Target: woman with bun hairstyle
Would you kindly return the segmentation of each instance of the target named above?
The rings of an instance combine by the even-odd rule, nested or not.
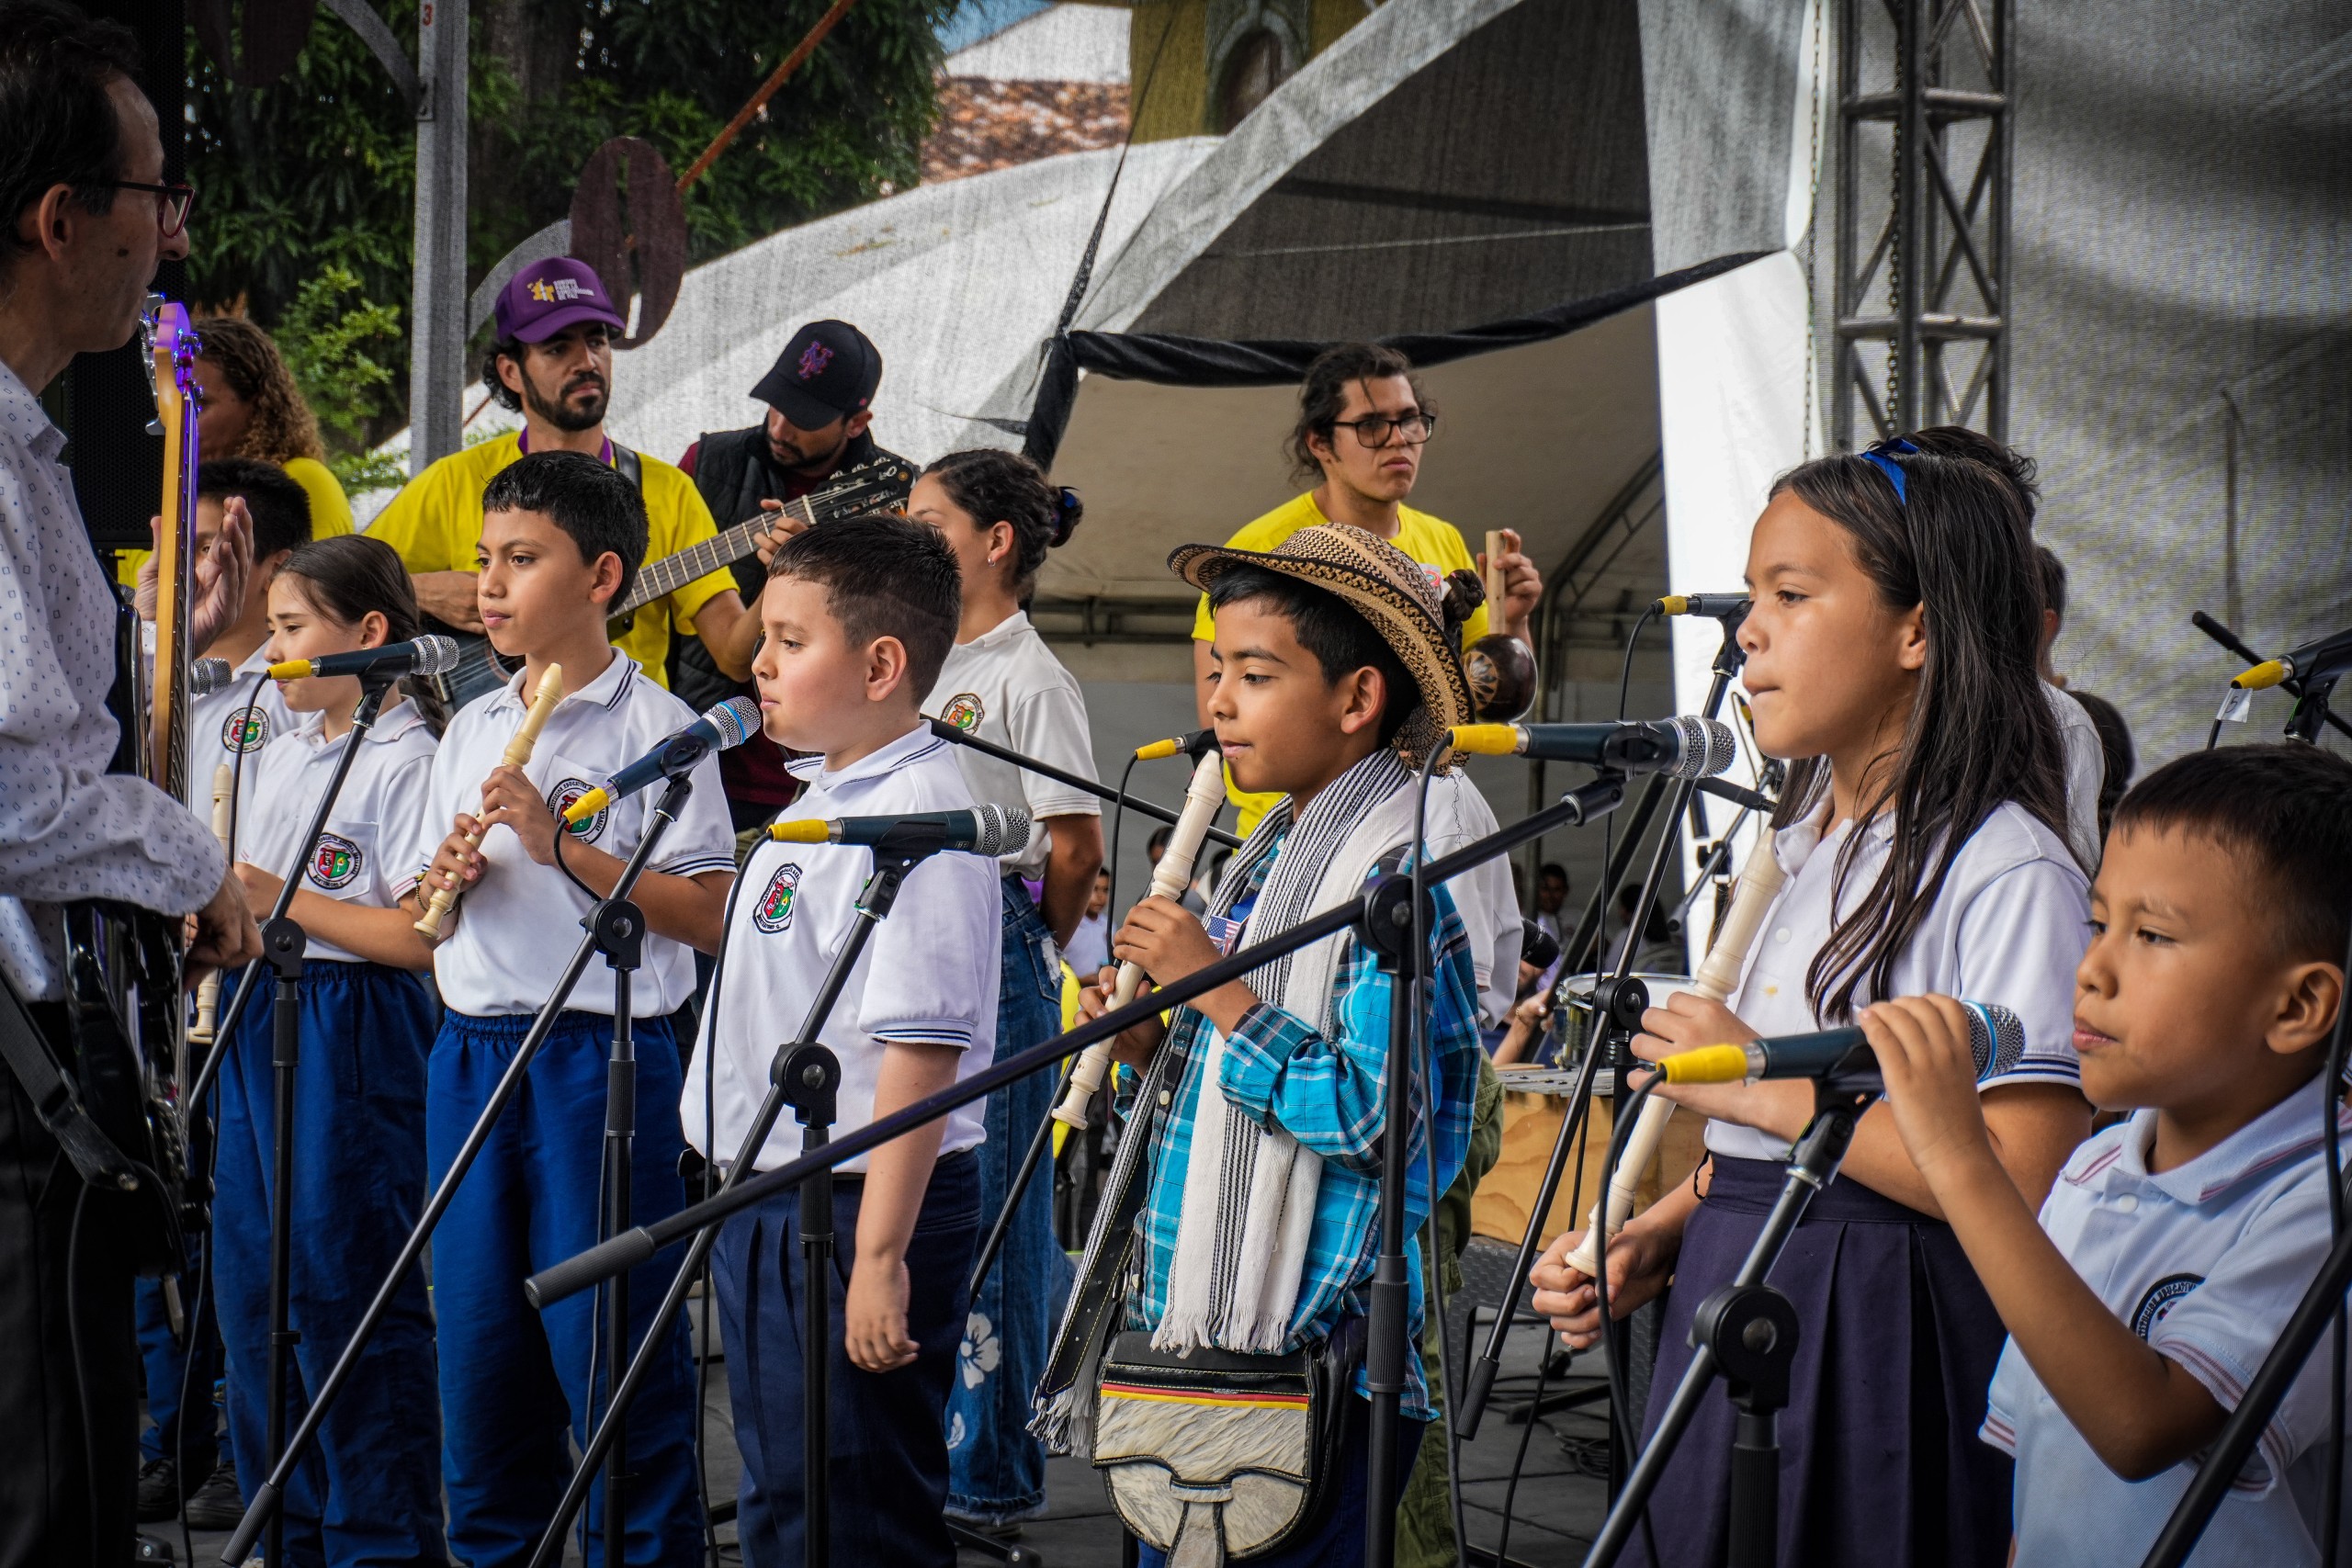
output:
[[[958,558],[963,604],[958,633],[925,710],[962,729],[1089,780],[1095,776],[1089,723],[1078,682],[1052,653],[1024,612],[1048,550],[1067,541],[1082,514],[1078,497],[1020,455],[993,449],[952,453],[929,466],[909,497],[908,514],[938,529]],[[947,1413],[951,1515],[982,1526],[1006,1526],[1042,1510],[1045,1450],[1028,1430],[1031,1390],[1043,1370],[1051,1327],[1047,1313],[1057,1254],[1051,1230],[1051,1182],[1033,1179],[970,1314]],[[1060,944],[1069,942],[1083,917],[1103,854],[1099,807],[1093,795],[962,747],[956,752],[976,799],[1029,810],[1035,826],[1027,847],[1002,857],[1002,964],[995,1044],[1000,1059],[1035,1046],[1059,1032]],[[980,1193],[983,1227],[1001,1211],[1029,1142],[1051,1106],[1056,1075],[1046,1068],[989,1097]]]
[[[2026,514],[2016,489],[1994,468],[1898,441],[1806,463],[1779,479],[1753,529],[1746,568],[1753,605],[1738,633],[1759,750],[1790,762],[1773,852],[1788,878],[1726,1002],[1679,992],[1645,1013],[1640,1055],[1845,1025],[1885,999],[1934,993],[2006,1006],[2022,1023],[2022,1053],[1979,1081],[1984,1117],[2007,1179],[2037,1208],[2091,1123],[2074,1046],[2075,970],[2089,939],[2086,878],[2066,841],[2067,809],[2059,732],[2037,675],[2042,591]],[[2010,1547],[2010,1461],[1978,1438],[2004,1328],[1882,1102],[1861,1116],[1838,1179],[1816,1195],[1770,1277],[1795,1305],[1800,1333],[1781,1438],[1778,1562],[1789,1568],[2001,1568]],[[1689,1362],[1695,1308],[1735,1274],[1782,1186],[1784,1160],[1815,1111],[1811,1083],[1790,1079],[1660,1089],[1658,1093],[1706,1116],[1707,1164],[1625,1227],[1606,1251],[1607,1312],[1617,1318],[1664,1293],[1665,1318],[1642,1438],[1647,1440]],[[1724,1558],[1733,1409],[1719,1393],[1703,1400],[1622,1562],[1664,1567]],[[1533,1270],[1534,1305],[1577,1348],[1600,1337],[1596,1282],[1563,1261],[1581,1235],[1569,1233]]]

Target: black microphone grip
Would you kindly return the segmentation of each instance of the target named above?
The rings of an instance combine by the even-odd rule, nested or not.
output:
[[[548,1268],[525,1280],[524,1291],[534,1308],[541,1310],[609,1278],[619,1276],[654,1258],[660,1249],[650,1232],[639,1225]]]

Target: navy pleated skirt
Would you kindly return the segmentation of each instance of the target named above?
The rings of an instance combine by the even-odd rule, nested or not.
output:
[[[2011,1461],[1976,1437],[2005,1335],[1995,1310],[1949,1226],[1843,1178],[1817,1195],[1768,1279],[1795,1304],[1800,1325],[1789,1406],[1781,1414],[1777,1562],[1787,1568],[2002,1568],[2009,1541]],[[1715,1158],[1708,1195],[1689,1221],[1668,1306],[1642,1436],[1648,1440],[1693,1354],[1689,1335],[1698,1303],[1734,1277],[1780,1193],[1786,1168],[1778,1163]],[[1622,1562],[1665,1568],[1712,1568],[1724,1561],[1734,1410],[1718,1379],[1685,1435]]]

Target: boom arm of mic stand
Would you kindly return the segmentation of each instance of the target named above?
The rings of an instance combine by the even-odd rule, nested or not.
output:
[[[2266,657],[2243,641],[2226,626],[2201,610],[2192,613],[2192,625],[2221,645],[2252,664],[2266,663]],[[2352,737],[2352,725],[2330,710],[2323,710],[2322,718],[2340,732]],[[2300,699],[2303,694],[2303,682],[2291,679],[2280,682],[2282,689]]]
[[[382,701],[398,676],[362,675],[362,695],[355,712],[346,744],[310,823],[294,864],[288,868],[266,923],[287,918],[305,864],[315,848],[367,734],[379,716]],[[214,1042],[181,1104],[182,1117],[192,1117],[220,1066],[237,1021],[265,964],[258,960],[243,970],[237,990],[216,1023]]]
[[[1115,804],[1170,825],[1178,822],[1179,812],[1088,779],[1046,762],[983,739],[935,717],[928,721],[932,732],[938,737]],[[1206,837],[1227,847],[1239,847],[1242,839],[1211,825]]]
[[[560,1262],[525,1281],[527,1299],[541,1309],[628,1269],[681,1238],[796,1185],[821,1167],[855,1157],[1046,1066],[1238,978],[1271,960],[1329,935],[1354,928],[1363,916],[1361,899],[1336,907],[1049,1041],[1001,1061],[957,1085],[836,1139],[817,1155],[803,1156],[661,1220],[627,1233]],[[1557,828],[1582,824],[1612,810],[1623,799],[1623,776],[1604,773],[1553,806],[1429,863],[1426,883],[1434,886]]]
[[[266,1481],[257,1489],[221,1555],[222,1568],[241,1568],[269,1517],[282,1503],[285,1489],[408,1274],[413,1269],[469,1169],[524,1079],[539,1049],[597,950],[599,938],[593,922],[563,970],[554,988],[519,1044],[438,1187],[434,1190],[409,1236]],[[605,903],[627,900],[691,784],[690,775],[673,779]]]

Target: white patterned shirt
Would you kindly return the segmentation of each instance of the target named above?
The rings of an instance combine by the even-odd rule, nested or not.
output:
[[[90,897],[117,899],[166,914],[187,914],[202,907],[221,884],[226,857],[205,821],[142,779],[106,773],[117,744],[118,726],[105,705],[113,682],[116,600],[83,524],[68,471],[59,460],[65,439],[8,366],[0,362],[0,972],[29,1001],[62,997],[62,932],[59,904]]]

